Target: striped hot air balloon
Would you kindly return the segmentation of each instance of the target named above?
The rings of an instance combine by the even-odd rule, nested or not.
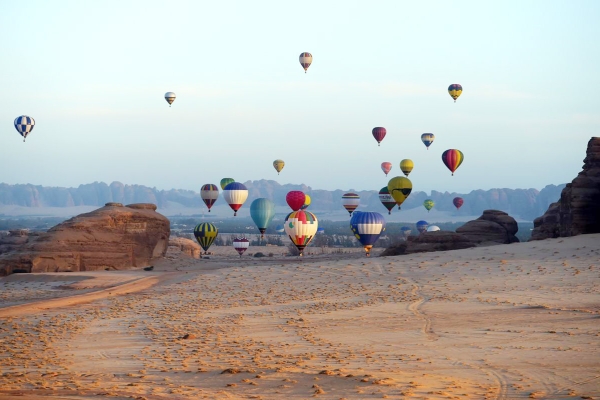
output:
[[[226,186],[230,183],[232,183],[236,181],[232,178],[222,178],[220,182],[221,189],[224,190]]]
[[[367,256],[370,256],[370,251],[374,244],[378,239],[383,231],[385,231],[386,223],[384,217],[380,214],[376,212],[355,212],[350,221],[350,227],[355,236],[363,246]]]
[[[237,237],[233,240],[233,246],[236,251],[237,251],[241,258],[243,253],[249,248],[249,240],[245,238],[241,238]]]
[[[385,173],[386,177],[391,170],[392,168],[392,163],[390,162],[383,162],[381,163],[381,167],[382,171]]]
[[[246,187],[242,183],[236,182],[232,182],[227,185],[223,191],[223,196],[225,200],[229,205],[232,210],[234,210],[234,216],[236,216],[238,211],[242,206],[246,200],[248,196],[248,191]]]
[[[24,143],[26,138],[33,129],[35,125],[35,120],[31,117],[25,115],[21,115],[14,120],[14,124],[15,128],[18,132],[23,138]]]
[[[318,221],[316,216],[310,212],[302,210],[292,212],[285,218],[284,228],[286,233],[299,251],[301,256],[303,255],[303,251],[316,234],[318,227]]]
[[[391,214],[391,210],[396,206],[396,202],[390,194],[387,186],[384,186],[379,192],[379,199],[386,209],[388,210],[388,214],[392,215]]]
[[[266,198],[257,198],[251,203],[250,210],[250,214],[252,219],[258,228],[261,234],[261,238],[264,238],[264,234],[269,225],[273,219],[275,214],[275,204],[270,200]]]
[[[385,128],[381,127],[376,127],[372,129],[372,134],[378,144],[379,147],[382,140],[383,140],[386,135],[387,132]]]
[[[429,146],[434,142],[435,136],[433,133],[424,133],[421,135],[421,139],[422,141],[425,145],[428,151]]]
[[[194,235],[196,239],[205,252],[206,253],[208,249],[212,244],[216,238],[218,234],[218,229],[214,224],[210,223],[199,223],[194,229]]]
[[[413,169],[414,168],[414,164],[412,160],[408,159],[402,159],[400,163],[400,168],[404,175],[408,177],[410,173]]]
[[[171,104],[175,101],[176,97],[175,93],[171,92],[166,92],[164,98],[165,96],[165,99],[168,103],[171,108]]]
[[[306,73],[312,62],[313,58],[312,54],[307,52],[302,52],[299,57],[299,61],[301,65],[304,69]]]
[[[451,84],[448,88],[448,93],[454,100],[455,103],[457,99],[461,94],[463,89],[461,85],[459,84]]]
[[[217,201],[219,195],[219,191],[217,186],[213,184],[206,184],[201,187],[200,193],[202,200],[206,205],[210,213],[212,205]]]
[[[347,192],[349,193],[345,193],[342,197],[342,204],[344,208],[348,211],[350,216],[351,216],[354,210],[359,206],[360,202],[360,197],[358,194],[351,192]]]
[[[456,169],[461,165],[464,160],[464,155],[460,150],[454,149],[447,149],[442,155],[442,159],[447,168],[451,171],[453,176]]]
[[[292,210],[293,211],[297,211],[301,209],[305,202],[306,198],[305,194],[301,191],[297,191],[295,190],[293,191],[289,191],[286,196],[286,201]]]

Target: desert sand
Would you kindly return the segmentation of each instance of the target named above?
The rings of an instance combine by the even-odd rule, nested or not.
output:
[[[403,398],[420,399],[600,399],[600,234],[535,242],[393,257],[366,257],[358,250],[341,253],[317,251],[303,258],[285,257],[275,250],[273,258],[238,257],[231,248],[212,248],[210,259],[192,259],[171,253],[151,270],[82,272],[57,274],[18,274],[0,279],[0,399],[116,399],[304,399],[308,398],[337,399]],[[271,249],[250,249],[268,254]]]

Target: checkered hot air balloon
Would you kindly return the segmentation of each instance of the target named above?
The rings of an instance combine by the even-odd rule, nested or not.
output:
[[[306,73],[312,62],[313,57],[311,53],[306,52],[302,52],[299,57],[299,61]]]
[[[302,256],[304,248],[309,244],[317,232],[318,226],[318,221],[316,216],[310,212],[302,210],[291,212],[285,219],[284,227],[285,231]]]
[[[35,120],[31,117],[24,115],[17,117],[14,121],[14,125],[16,129],[23,138],[24,142],[29,133],[32,131],[35,125]]]

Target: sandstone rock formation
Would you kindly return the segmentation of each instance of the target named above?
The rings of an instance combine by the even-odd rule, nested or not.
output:
[[[471,241],[465,236],[454,232],[446,231],[437,231],[433,232],[425,232],[417,236],[410,236],[407,241],[401,242],[386,249],[379,256],[391,256],[424,252],[454,250],[475,247],[475,243]]]
[[[519,242],[519,239],[515,236],[518,230],[518,225],[514,218],[513,218],[506,213],[498,210],[485,210],[480,218],[468,222],[462,226],[456,229],[456,232],[465,236],[471,241],[479,245],[507,244],[515,242]]]
[[[197,259],[201,258],[201,254],[202,250],[200,246],[197,242],[190,239],[179,237],[169,238],[169,242],[168,244],[170,253],[174,248],[179,252],[184,254],[190,257]]]
[[[22,237],[13,238],[8,251],[0,255],[0,277],[15,272],[51,272],[138,268],[148,266],[152,260],[165,255],[168,245],[170,230],[170,223],[168,219],[157,212],[155,204],[132,204],[125,206],[115,203],[110,203],[104,207],[89,213],[79,215],[64,222],[37,236],[29,235],[24,243]]]
[[[575,236],[581,234],[600,233],[600,137],[592,137],[588,143],[583,169],[573,181],[562,190],[560,200],[550,205],[548,209],[544,215],[535,219],[531,240],[540,240],[549,238]]]

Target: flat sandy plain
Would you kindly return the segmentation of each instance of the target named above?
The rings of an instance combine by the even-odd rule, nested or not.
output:
[[[369,399],[376,398],[405,399],[600,399],[600,234],[527,243],[394,257],[365,257],[361,251],[310,255],[303,257],[238,257],[231,248],[210,248],[215,254],[208,259],[190,259],[170,252],[151,272],[141,270],[43,274],[16,274],[0,279],[0,399],[203,399]]]

